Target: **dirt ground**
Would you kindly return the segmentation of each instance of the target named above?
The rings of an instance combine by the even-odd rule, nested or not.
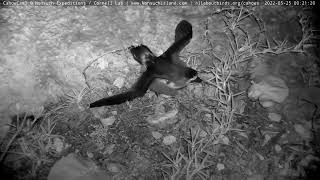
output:
[[[85,106],[101,92],[82,93],[80,100],[72,96],[61,96],[58,102],[47,104],[44,109],[45,115],[40,118],[23,116],[13,118],[14,125],[1,144],[1,176],[10,179],[46,179],[55,163],[70,153],[74,153],[78,156],[96,164],[110,179],[186,179],[200,179],[231,180],[235,179],[260,180],[319,179],[320,152],[319,141],[320,116],[318,107],[320,103],[320,69],[318,31],[309,31],[319,29],[319,19],[312,8],[301,8],[260,7],[255,9],[245,8],[236,9],[222,8],[206,17],[200,17],[201,22],[191,42],[197,43],[215,53],[206,53],[204,49],[183,51],[180,56],[188,65],[198,69],[200,76],[207,82],[191,85],[184,89],[175,97],[157,96],[152,92],[148,92],[144,97],[120,105],[91,109]],[[258,81],[264,78],[265,74],[250,69],[252,64],[267,63],[266,72],[280,78],[286,83],[289,93],[285,100],[268,108],[263,107],[259,101],[250,99],[248,93],[252,81]],[[237,66],[231,65],[227,67],[229,61],[236,62]],[[112,92],[116,93],[125,90],[127,86]],[[280,116],[280,119],[270,117],[271,115]],[[207,35],[197,35],[200,31]],[[304,37],[307,32],[311,37]],[[89,72],[95,70],[89,68]],[[229,28],[234,25],[234,29]],[[264,29],[260,29],[263,24]],[[219,59],[223,60],[224,64]]]

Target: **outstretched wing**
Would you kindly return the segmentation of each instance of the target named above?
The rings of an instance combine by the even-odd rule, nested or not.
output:
[[[123,93],[101,99],[90,104],[90,108],[114,105],[123,103],[127,101],[131,101],[136,98],[144,96],[144,95],[147,91],[150,85],[154,78],[154,74],[149,70],[146,70],[140,77],[137,81],[132,87],[131,89]]]
[[[170,57],[174,59],[177,59],[182,49],[189,43],[192,38],[192,26],[188,21],[184,20],[180,21],[175,30],[175,41],[167,50],[163,55],[163,56]]]
[[[192,37],[192,26],[188,21],[184,20],[180,21],[175,30],[175,42],[176,42],[182,39],[187,36],[190,36],[191,34],[190,40]]]

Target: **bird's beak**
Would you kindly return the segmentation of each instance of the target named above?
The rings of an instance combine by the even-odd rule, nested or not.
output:
[[[201,83],[202,82],[202,78],[201,80],[198,76],[196,78],[191,80],[190,82],[193,83]]]

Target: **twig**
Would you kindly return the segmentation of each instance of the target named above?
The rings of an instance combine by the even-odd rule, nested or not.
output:
[[[15,133],[11,138],[2,154],[1,155],[0,159],[0,163],[1,165],[11,145],[14,141],[17,136],[19,135],[22,130],[24,125],[27,118],[26,119],[26,114],[25,117],[24,117],[21,125],[19,126],[17,127],[19,127]],[[17,116],[17,125],[19,122],[19,116]]]
[[[85,81],[85,83],[90,90],[91,88],[91,87],[87,79],[86,71],[91,65],[102,57],[106,55],[107,54],[116,53],[122,51],[124,51],[124,49],[116,49],[118,50],[114,50],[109,52],[104,53],[96,58],[89,62],[87,66],[83,69],[82,73],[84,77]]]

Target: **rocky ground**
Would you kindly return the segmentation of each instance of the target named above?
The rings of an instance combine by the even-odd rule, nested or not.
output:
[[[114,8],[83,8],[14,8],[2,9],[2,34],[1,39],[8,44],[2,44],[1,50],[4,72],[1,78],[4,82],[2,98],[7,103],[1,106],[4,112],[14,112],[19,115],[7,119],[11,125],[1,144],[1,176],[10,179],[166,179],[241,179],[254,180],[319,179],[319,126],[320,84],[318,28],[319,20],[312,8],[274,6],[270,7],[240,8],[223,7],[209,8],[154,8],[146,7]],[[116,106],[88,109],[86,104],[98,99],[127,89],[140,73],[140,66],[134,62],[126,48],[135,43],[147,44],[156,54],[161,54],[173,41],[175,25],[182,19],[190,21],[193,26],[194,36],[191,42],[181,54],[181,59],[197,70],[204,83],[190,85],[173,98],[149,92],[142,98]],[[7,111],[4,107],[9,103],[16,102],[12,97],[16,97],[18,102]],[[23,114],[29,107],[36,107],[31,116]]]

